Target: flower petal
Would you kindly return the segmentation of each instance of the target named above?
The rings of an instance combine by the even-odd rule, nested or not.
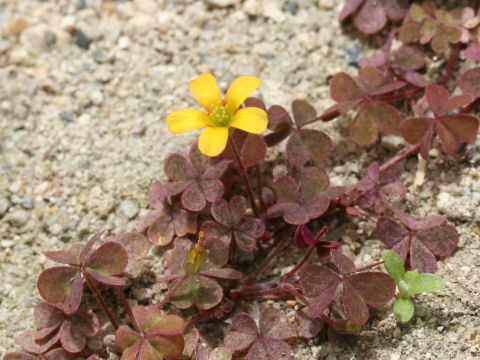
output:
[[[172,112],[168,115],[166,120],[170,131],[173,133],[182,133],[188,131],[205,127],[209,125],[208,116],[207,114],[199,110],[193,109],[181,109]]]
[[[263,133],[266,129],[268,124],[268,120],[267,113],[263,110],[259,108],[253,107],[249,107],[238,110],[234,115],[233,120],[230,125],[231,126],[245,131],[250,133],[257,134]]]
[[[213,157],[219,155],[225,148],[227,143],[229,131],[227,127],[207,127],[200,135],[198,143],[200,151],[204,154],[208,156]]]
[[[206,110],[210,112],[214,106],[222,104],[221,96],[216,79],[213,75],[204,73],[200,75],[197,79],[190,81],[190,89],[192,93],[196,99]]]
[[[261,82],[259,78],[252,76],[248,75],[244,75],[237,78],[230,86],[226,94],[225,101],[225,105],[227,105],[234,111],[243,103],[250,94],[260,86]]]

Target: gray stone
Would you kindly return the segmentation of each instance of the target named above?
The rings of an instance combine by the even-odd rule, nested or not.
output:
[[[298,7],[298,3],[295,1],[288,1],[285,6],[285,11],[286,11],[292,14],[296,14]]]
[[[33,201],[30,197],[26,197],[21,199],[20,203],[23,208],[29,210],[33,209],[35,206],[34,202]]]
[[[104,98],[102,92],[98,90],[91,91],[90,98],[93,103],[94,104],[98,106],[102,105]]]
[[[51,31],[47,30],[44,34],[44,42],[46,47],[49,48],[53,47],[56,44],[57,38],[55,33]]]
[[[26,224],[30,218],[31,217],[31,213],[27,211],[22,209],[17,209],[19,210],[15,210],[9,215],[9,219],[10,224],[16,227],[20,227]]]
[[[80,29],[76,29],[75,34],[75,44],[79,47],[83,49],[88,50],[90,45],[92,41],[93,40]]]
[[[0,216],[3,216],[8,210],[10,206],[10,203],[8,199],[2,196],[0,196]]]
[[[103,63],[105,60],[105,55],[103,53],[96,51],[92,53],[92,57],[95,62],[101,64],[99,63]]]
[[[59,115],[60,119],[68,123],[70,123],[74,122],[74,118],[71,114],[63,112],[62,111]]]
[[[139,212],[139,206],[137,202],[136,201],[127,199],[127,200],[122,201],[120,204],[120,212],[128,219],[133,219]]]
[[[345,53],[347,60],[349,65],[356,66],[358,66],[358,62],[363,58],[363,51],[362,47],[358,44],[357,43],[353,43],[346,48]]]

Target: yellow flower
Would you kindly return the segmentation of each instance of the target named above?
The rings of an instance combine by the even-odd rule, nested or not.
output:
[[[215,77],[210,74],[201,74],[198,78],[190,82],[190,89],[197,101],[206,109],[207,113],[194,109],[183,109],[174,111],[167,116],[167,124],[172,133],[181,133],[196,129],[205,128],[199,138],[198,145],[201,152],[206,155],[211,157],[219,155],[226,148],[229,132],[229,127],[234,127],[255,134],[260,134],[266,130],[268,122],[266,111],[256,107],[247,107],[239,109],[240,106],[251,93],[260,86],[261,80],[253,76],[240,76],[230,86],[223,102]]]

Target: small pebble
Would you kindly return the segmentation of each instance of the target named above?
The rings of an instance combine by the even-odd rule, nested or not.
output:
[[[9,247],[13,246],[14,242],[11,240],[4,240],[0,241],[0,243],[1,247],[5,248],[9,248]]]
[[[28,197],[24,197],[26,198],[21,199],[20,203],[23,208],[28,210],[33,209],[35,205],[32,199]]]
[[[92,57],[95,62],[101,64],[99,63],[103,63],[105,61],[105,57],[103,53],[96,51],[92,53]]]
[[[92,91],[90,95],[90,98],[93,103],[93,104],[98,105],[96,106],[102,105],[104,98],[102,92],[98,90],[94,90],[96,91]]]
[[[49,48],[53,47],[56,43],[57,38],[56,37],[55,33],[54,33],[51,31],[46,31],[44,34],[44,42],[46,47]]]
[[[400,328],[396,327],[393,332],[393,337],[397,339],[399,339],[400,338],[402,334]]]
[[[13,226],[18,227],[25,225],[30,218],[31,214],[27,211],[25,210],[19,209],[12,212],[9,217],[9,221]]]
[[[139,212],[139,207],[138,203],[132,200],[126,200],[122,201],[120,205],[120,210],[123,215],[128,219],[133,219]]]
[[[60,119],[68,123],[70,123],[74,122],[74,119],[72,115],[68,113],[62,112],[59,114]]]
[[[17,18],[13,18],[9,19],[7,26],[7,33],[17,35],[23,32],[28,26],[28,22],[22,17],[15,17]]]
[[[88,50],[89,47],[92,41],[92,39],[85,34],[82,30],[78,29],[76,29],[75,34],[75,44],[79,47],[83,49]]]
[[[363,57],[364,56],[362,47],[358,44],[355,43],[348,46],[345,51],[346,57],[348,61],[348,64],[354,66],[358,66],[358,63]]]
[[[284,8],[286,12],[288,12],[292,14],[296,14],[298,7],[298,3],[295,1],[288,1],[285,6]]]
[[[0,216],[3,216],[8,210],[10,206],[10,203],[8,199],[4,197],[0,196]]]
[[[78,0],[77,3],[77,9],[81,10],[86,8],[86,0]]]

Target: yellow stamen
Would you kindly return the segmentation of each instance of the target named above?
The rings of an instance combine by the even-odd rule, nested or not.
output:
[[[200,270],[204,262],[206,253],[204,249],[204,245],[205,235],[203,231],[199,231],[199,238],[197,243],[195,247],[186,255],[183,266],[186,274],[191,275],[197,274]]]

